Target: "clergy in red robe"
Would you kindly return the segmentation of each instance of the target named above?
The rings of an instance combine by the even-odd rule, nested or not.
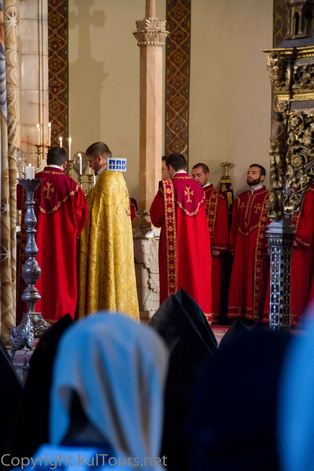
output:
[[[41,298],[35,305],[36,312],[41,312],[44,319],[52,324],[68,312],[74,319],[77,301],[77,286],[76,249],[77,239],[86,224],[88,213],[86,198],[82,190],[74,180],[63,173],[68,159],[68,155],[63,148],[56,147],[49,150],[47,157],[47,167],[42,171],[36,174],[36,179],[44,179],[35,193],[35,210],[37,221],[36,243],[38,247],[38,254],[36,258],[41,269],[41,275],[36,285]],[[22,209],[22,217],[20,250],[18,304],[18,318],[21,318],[22,312],[27,312],[26,303],[21,302],[21,295],[25,286],[21,274],[21,269],[25,262],[26,227],[24,223],[25,209],[25,193],[19,184],[17,190],[17,203],[18,209]]]
[[[202,187],[205,193],[206,200],[205,205],[207,220],[210,237],[212,254],[211,269],[212,304],[212,324],[218,324],[220,315],[220,307],[223,278],[223,257],[222,253],[228,251],[228,238],[229,234],[228,223],[228,213],[226,200],[220,191],[216,189],[209,182],[210,171],[207,165],[203,163],[199,163],[194,166],[192,170],[192,176]]]
[[[133,221],[136,217],[136,213],[138,210],[138,208],[137,203],[135,199],[130,197],[129,199],[130,201],[130,213],[131,221]]]
[[[295,326],[299,324],[302,316],[306,310],[308,302],[314,300],[314,289],[311,290],[314,269],[313,265],[314,245],[314,186],[313,184],[308,187],[305,193],[302,201],[300,211],[292,216],[292,221],[296,232],[291,263],[291,283],[290,306],[290,325]],[[269,287],[268,285],[263,322],[269,322],[269,304],[270,302]]]
[[[167,156],[162,156],[162,180],[170,179],[171,177],[169,171],[169,170],[166,164],[167,158]]]
[[[266,173],[264,168],[257,164],[252,164],[247,173],[247,181],[249,189],[238,196],[234,203],[229,243],[230,250],[234,256],[229,292],[228,311],[228,317],[243,317],[256,321],[262,320],[269,270],[269,257],[267,251],[268,244],[265,236],[268,222],[268,218],[266,206],[269,198],[269,193],[262,184],[265,179]]]
[[[205,196],[201,186],[185,172],[186,162],[184,156],[174,153],[167,158],[167,165],[172,179],[161,180],[158,192],[150,209],[151,222],[157,227],[161,227],[159,251],[160,299],[161,303],[170,295],[175,293],[182,288],[197,302],[211,323],[211,267],[210,240],[205,210]]]

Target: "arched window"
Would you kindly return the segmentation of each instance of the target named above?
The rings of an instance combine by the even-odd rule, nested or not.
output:
[[[313,37],[312,22],[313,16],[311,12],[312,11],[307,11],[305,16],[306,24],[306,36],[309,37]]]

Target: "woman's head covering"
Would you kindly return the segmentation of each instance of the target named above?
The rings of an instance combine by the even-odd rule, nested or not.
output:
[[[19,408],[22,399],[23,391],[23,384],[18,376],[4,344],[0,337],[0,395],[1,399],[0,406],[0,456],[4,455],[7,451],[9,442],[13,433],[16,422],[18,418]]]
[[[99,313],[95,316],[88,317],[70,327],[61,340],[55,363],[51,396],[50,429],[50,441],[53,445],[62,443],[69,428],[72,396],[73,390],[78,394],[84,412],[89,421],[102,434],[105,443],[109,444],[117,454],[132,457],[138,457],[140,462],[144,462],[144,457],[157,457],[160,450],[163,409],[163,391],[167,372],[168,352],[161,338],[150,328],[139,324],[124,315],[108,313]],[[155,468],[142,466],[142,470]]]
[[[217,342],[205,316],[199,305],[181,288],[175,295],[170,295],[159,308],[150,321],[150,326],[157,330],[170,349],[169,367],[165,395],[164,431],[163,435],[162,454],[167,456],[167,464],[172,471],[181,471],[190,470],[189,440],[185,432],[185,427],[190,407],[192,393],[195,383],[200,376],[205,362],[217,349]]]
[[[73,322],[70,315],[66,314],[44,332],[35,350],[30,359],[30,367],[25,386],[24,393],[13,437],[11,442],[9,451],[12,457],[29,457],[33,455],[41,444],[49,442],[49,418],[50,402],[49,398],[51,387],[53,366],[59,341],[65,331]]]
[[[309,471],[314,470],[314,352],[314,320],[309,318],[308,323],[308,332],[294,335],[286,356],[283,368],[278,398],[278,437],[280,448],[281,469],[284,471]]]
[[[276,413],[278,380],[284,354],[289,339],[288,335],[257,330],[259,331],[240,334],[221,345],[204,370],[194,398],[189,428],[193,451],[193,470],[273,471],[278,469],[276,434]]]

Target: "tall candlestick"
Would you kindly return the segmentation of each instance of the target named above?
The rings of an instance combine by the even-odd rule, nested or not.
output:
[[[25,167],[25,178],[31,180],[35,178],[35,167],[30,164],[29,165]]]
[[[70,136],[68,139],[68,151],[69,159],[71,159],[71,149],[72,139]]]
[[[51,124],[49,121],[48,126],[48,145],[50,148],[51,144]]]
[[[38,134],[38,145],[40,145],[41,144],[40,139],[40,124],[37,124]]]
[[[62,137],[59,137],[60,147],[64,147],[62,145]]]
[[[79,164],[80,174],[81,176],[83,172],[82,171],[82,157],[80,153],[78,154],[79,158]]]

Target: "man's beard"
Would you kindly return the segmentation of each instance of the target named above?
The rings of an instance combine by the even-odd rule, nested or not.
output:
[[[261,177],[257,178],[259,179],[254,179],[250,181],[247,178],[247,184],[250,186],[254,186],[260,184],[261,180]]]

